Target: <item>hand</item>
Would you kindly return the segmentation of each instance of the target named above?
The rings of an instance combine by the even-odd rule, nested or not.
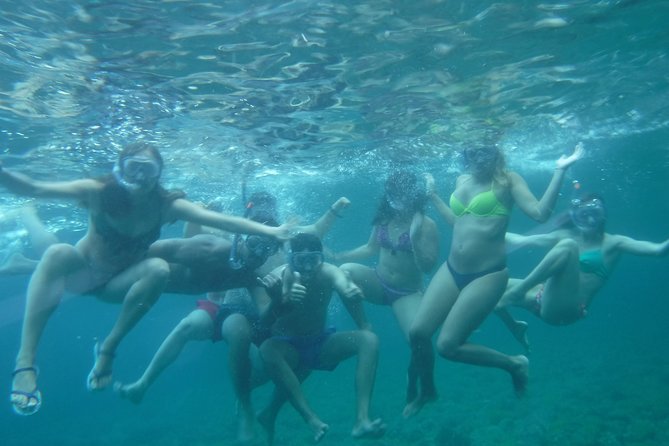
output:
[[[364,295],[361,289],[351,281],[343,292],[343,297],[347,299],[360,300],[364,298]]]
[[[337,213],[350,205],[350,200],[346,197],[340,197],[331,207],[332,210]]]
[[[297,272],[293,272],[293,282],[288,293],[284,297],[284,303],[288,303],[295,304],[300,303],[305,299],[307,290],[305,286],[301,284],[301,275]]]
[[[296,229],[298,225],[298,221],[297,218],[291,218],[286,222],[278,227],[273,227],[273,236],[280,241],[287,241],[295,235]]]
[[[584,156],[585,152],[584,147],[582,142],[579,142],[575,147],[573,153],[569,156],[562,155],[556,162],[556,169],[560,169],[565,170],[574,163]]]

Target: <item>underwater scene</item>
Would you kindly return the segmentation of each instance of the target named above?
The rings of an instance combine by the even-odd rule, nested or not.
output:
[[[632,446],[669,444],[669,280],[669,201],[662,196],[669,186],[669,2],[659,0],[472,1],[462,0],[220,0],[28,0],[0,3],[0,372],[4,403],[0,410],[0,443],[6,446],[158,445],[163,446],[255,445],[506,446]],[[231,315],[202,304],[213,293],[242,288],[268,290],[253,315],[234,308],[246,295],[230,293]],[[269,317],[272,342],[254,341],[251,363],[233,347],[249,323],[254,331]],[[159,348],[169,355],[148,389],[136,386]],[[268,209],[258,205],[261,194],[272,194]],[[297,337],[314,341],[302,352]],[[196,333],[193,323],[214,327]]]

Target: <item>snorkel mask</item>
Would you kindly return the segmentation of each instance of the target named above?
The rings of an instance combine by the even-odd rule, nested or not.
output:
[[[131,156],[119,160],[114,167],[113,172],[116,181],[124,188],[130,191],[136,191],[142,189],[151,189],[158,181],[162,169],[159,162],[152,158],[143,156]]]
[[[289,252],[288,260],[292,270],[308,278],[316,272],[324,262],[324,257],[322,251],[302,251],[298,252]]]
[[[573,223],[576,228],[585,233],[592,233],[600,231],[603,229],[606,219],[606,214],[604,205],[601,199],[594,198],[586,201],[584,200],[576,199],[572,200],[572,208],[570,211],[570,216]]]
[[[259,261],[259,265],[263,263],[270,257],[278,252],[279,246],[279,242],[270,237],[255,235],[248,235],[245,240],[245,245],[248,251],[249,261]]]
[[[473,173],[477,174],[485,174],[494,172],[499,155],[498,149],[492,146],[482,146],[484,147],[469,148],[465,149],[463,153],[465,165],[465,167]]]

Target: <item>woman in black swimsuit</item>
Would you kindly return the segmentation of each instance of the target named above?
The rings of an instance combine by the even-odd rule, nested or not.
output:
[[[63,243],[54,244],[45,252],[32,277],[29,284],[19,352],[17,356],[10,399],[15,412],[22,415],[30,415],[40,410],[41,394],[37,386],[37,369],[34,364],[39,341],[49,318],[60,302],[64,292],[94,295],[103,300],[122,304],[120,315],[108,336],[95,346],[95,365],[86,379],[89,390],[101,390],[112,382],[111,372],[114,353],[120,342],[159,297],[169,275],[169,266],[163,259],[146,258],[147,247],[160,236],[160,227],[167,222],[185,220],[234,232],[259,234],[284,239],[288,237],[289,227],[270,227],[245,219],[206,210],[184,199],[182,192],[166,190],[158,183],[164,162],[157,149],[146,143],[136,143],[128,146],[122,151],[111,175],[100,179],[85,179],[62,182],[37,181],[19,173],[7,171],[0,166],[0,183],[14,193],[26,196],[73,199],[83,204],[89,211],[89,226],[86,235],[74,246]]]

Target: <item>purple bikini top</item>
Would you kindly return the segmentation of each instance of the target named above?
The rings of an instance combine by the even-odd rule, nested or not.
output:
[[[391,250],[393,254],[398,251],[405,252],[413,252],[413,249],[409,232],[405,231],[399,236],[396,244],[391,241],[387,225],[379,225],[377,228],[376,239],[380,246],[383,248]]]

